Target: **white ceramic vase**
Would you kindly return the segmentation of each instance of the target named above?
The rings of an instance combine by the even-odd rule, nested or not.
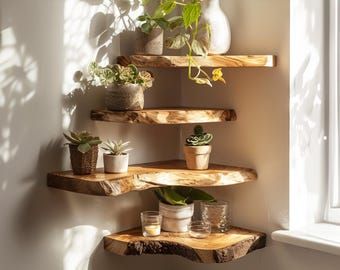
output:
[[[126,173],[128,170],[129,158],[129,154],[125,153],[127,154],[117,155],[113,155],[105,154],[103,155],[104,161],[104,169],[105,173]]]
[[[209,165],[210,154],[212,149],[211,145],[206,145],[202,146],[184,146],[184,151],[186,162],[187,168],[191,170],[204,170],[208,169]]]
[[[159,211],[162,216],[162,230],[172,232],[187,232],[188,230],[188,225],[190,224],[192,217],[194,213],[194,203],[183,206],[179,206],[169,205],[159,202]]]
[[[208,49],[208,54],[216,55],[223,54],[227,53],[230,48],[231,42],[231,33],[229,21],[227,17],[221,8],[220,4],[220,0],[202,0],[202,12],[200,24],[204,24],[208,23],[210,26],[211,34],[210,43],[206,42]]]

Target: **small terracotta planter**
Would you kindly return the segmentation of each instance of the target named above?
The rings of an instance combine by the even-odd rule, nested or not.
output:
[[[168,231],[171,232],[187,232],[188,230],[188,225],[190,224],[192,217],[194,213],[194,203],[182,206],[170,205],[165,204],[161,202],[159,202],[159,211],[162,216],[162,230]]]
[[[126,173],[128,170],[129,158],[129,154],[125,153],[126,154],[118,155],[103,154],[104,160],[104,171],[107,173]]]
[[[142,110],[144,107],[144,92],[145,88],[143,86],[136,84],[128,84],[126,85],[114,85],[106,90],[105,103],[108,110],[116,111],[137,110]]]
[[[149,34],[142,32],[139,28],[136,32],[137,36],[135,44],[135,54],[144,55],[162,55],[163,53],[163,45],[164,33],[163,29],[162,29],[158,27],[152,30]]]
[[[184,146],[184,151],[186,162],[187,168],[193,170],[204,170],[208,169],[209,165],[209,161],[211,150],[212,149],[211,145],[205,145],[203,146]]]
[[[96,169],[97,160],[98,156],[98,146],[96,145],[91,147],[91,148],[88,152],[84,153],[79,152],[77,148],[79,146],[70,144],[69,146],[70,152],[70,156],[72,169],[74,174],[79,175],[85,175],[94,173]]]

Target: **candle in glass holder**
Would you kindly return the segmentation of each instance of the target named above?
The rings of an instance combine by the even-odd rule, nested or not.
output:
[[[160,235],[161,230],[162,216],[158,211],[146,211],[141,213],[141,219],[143,236],[146,237],[152,237]]]

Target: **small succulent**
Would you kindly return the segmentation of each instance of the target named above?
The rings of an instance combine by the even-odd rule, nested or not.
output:
[[[163,203],[171,205],[186,205],[194,202],[195,201],[215,201],[215,198],[209,194],[199,189],[197,189],[190,187],[163,187],[155,190],[155,194],[159,200]]]
[[[99,137],[95,137],[93,136],[89,133],[85,131],[77,133],[75,132],[70,131],[70,135],[64,133],[64,136],[69,142],[65,144],[72,145],[77,145],[78,147],[77,146],[78,151],[84,154],[84,153],[88,152],[91,148],[93,146],[101,144],[101,141]]]
[[[118,141],[113,141],[109,140],[103,144],[106,146],[102,147],[103,150],[108,151],[110,155],[124,155],[128,152],[132,150],[132,148],[126,148],[129,144],[130,143],[129,141],[125,142],[121,141],[121,140],[117,142]]]
[[[189,136],[186,140],[186,145],[189,146],[200,146],[209,145],[213,138],[213,134],[204,132],[203,127],[200,125],[196,125],[194,128],[194,134]]]
[[[91,78],[94,83],[95,81],[97,85],[102,85],[106,87],[113,84],[121,85],[132,84],[137,84],[142,86],[148,88],[152,87],[153,81],[154,79],[150,73],[146,71],[139,71],[135,65],[122,66],[117,64],[113,65],[109,65],[105,67],[99,66],[96,62],[92,62],[88,67]]]

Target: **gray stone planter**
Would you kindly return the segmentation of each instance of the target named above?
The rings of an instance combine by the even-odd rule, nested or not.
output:
[[[108,110],[116,111],[137,110],[142,110],[144,107],[144,87],[136,84],[129,84],[125,85],[114,85],[111,87],[107,88],[106,93],[105,100],[105,104]]]
[[[162,55],[163,53],[163,43],[164,33],[163,29],[159,28],[154,28],[149,35],[144,33],[139,29],[137,29],[136,33],[137,39],[136,37],[135,48],[135,54],[146,55]]]

